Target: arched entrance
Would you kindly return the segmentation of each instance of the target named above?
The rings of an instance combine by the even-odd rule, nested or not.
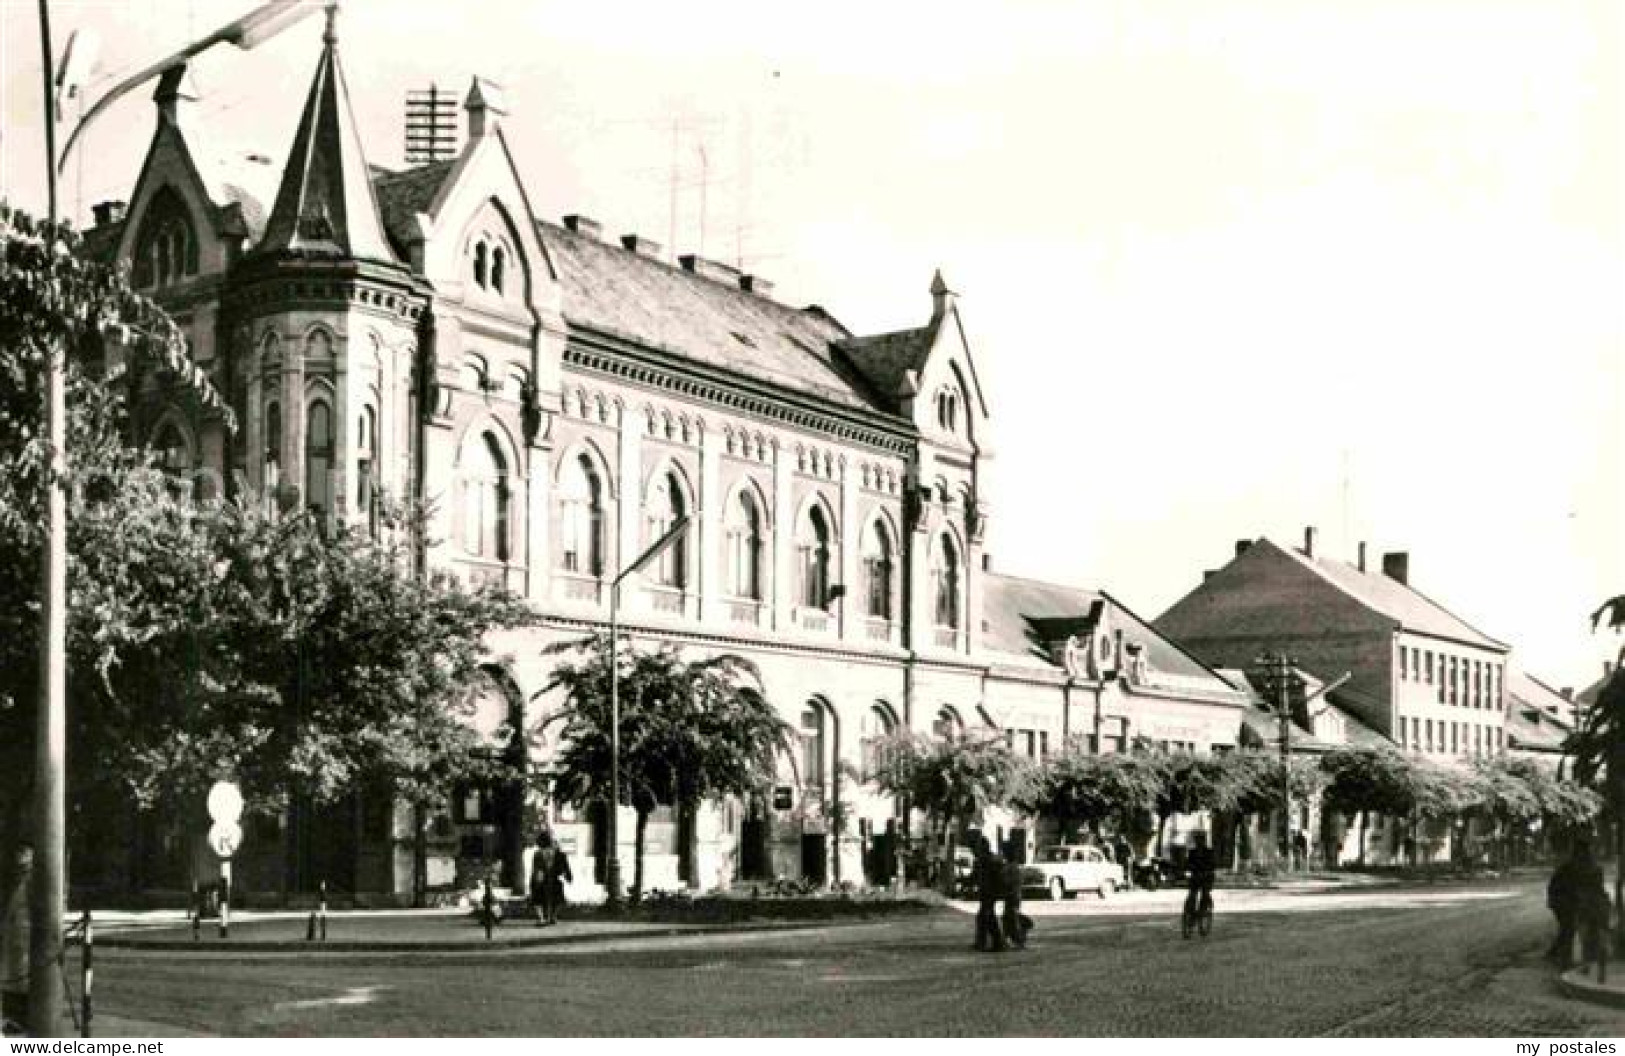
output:
[[[496,882],[515,891],[523,890],[526,880],[523,867],[525,844],[525,787],[523,779],[492,782],[463,782],[453,789],[453,819],[458,835],[458,874],[475,877],[493,876]],[[513,679],[499,668],[487,667],[473,694],[471,723],[484,742],[485,750],[522,775],[527,770],[528,750],[524,734],[524,702]]]

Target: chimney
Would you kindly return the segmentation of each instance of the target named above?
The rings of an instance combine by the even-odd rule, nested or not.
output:
[[[739,284],[741,289],[765,298],[770,297],[774,288],[774,283],[759,276],[744,274],[739,277]]]
[[[741,274],[736,268],[692,254],[679,256],[679,263],[684,271],[728,285],[742,287]]]
[[[1391,552],[1383,555],[1383,573],[1390,578],[1402,584],[1408,584],[1409,558],[1408,552]]]
[[[1246,539],[1236,540],[1234,547],[1234,556],[1238,558],[1245,554],[1252,545],[1252,540]]]
[[[1563,687],[1560,691],[1560,696],[1566,701],[1572,702],[1574,691],[1573,687]]]
[[[1315,546],[1318,533],[1315,527],[1305,527],[1304,536],[1303,554],[1307,557],[1311,559],[1315,558]]]
[[[93,207],[94,224],[97,228],[121,222],[125,217],[126,202],[117,200],[111,200],[97,203]]]
[[[477,76],[473,78],[464,106],[466,113],[469,140],[476,140],[496,130],[501,117],[506,116],[507,109],[502,88],[494,82]]]
[[[952,305],[955,294],[947,285],[939,268],[934,274],[930,289],[933,302],[932,323],[934,324],[941,320]]]
[[[659,259],[663,251],[663,247],[659,244],[636,234],[626,234],[621,237],[621,243],[624,248],[640,256]]]
[[[992,565],[991,554],[985,552],[982,556],[982,572],[992,572]]]
[[[1357,558],[1357,569],[1362,572],[1367,572],[1367,544],[1364,540],[1358,543]]]
[[[596,240],[600,238],[602,227],[598,222],[579,214],[572,214],[562,217],[563,223],[567,230],[582,236]]]

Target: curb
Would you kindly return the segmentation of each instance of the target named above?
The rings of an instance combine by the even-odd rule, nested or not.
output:
[[[326,941],[285,940],[253,941],[206,939],[145,939],[112,935],[97,938],[97,946],[131,951],[180,952],[203,954],[307,953],[314,954],[391,953],[469,953],[528,950],[548,947],[640,939],[662,939],[678,937],[804,930],[811,928],[854,926],[882,922],[886,917],[859,917],[813,921],[786,921],[709,925],[673,925],[581,933],[562,932],[508,939],[451,941],[429,940],[392,942],[348,940]]]
[[[1618,989],[1615,985],[1599,984],[1591,979],[1582,969],[1575,968],[1560,974],[1556,980],[1559,989],[1568,997],[1596,1004],[1617,1008],[1625,1008],[1625,989]],[[1625,980],[1625,964],[1615,963],[1614,968]]]

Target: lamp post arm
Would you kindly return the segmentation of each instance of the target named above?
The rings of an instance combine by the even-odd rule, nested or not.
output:
[[[54,162],[59,173],[64,171],[70,154],[83,132],[108,106],[144,83],[182,64],[219,43],[230,43],[247,50],[319,10],[318,5],[299,0],[272,0],[252,12],[121,81],[102,96],[82,115]]]

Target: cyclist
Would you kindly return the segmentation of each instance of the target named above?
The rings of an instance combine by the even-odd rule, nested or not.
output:
[[[1215,879],[1216,867],[1214,852],[1208,845],[1206,833],[1199,831],[1192,834],[1192,845],[1186,857],[1186,867],[1188,871],[1188,892],[1184,907],[1184,916],[1187,921],[1194,920],[1199,908],[1205,906],[1210,912],[1212,905],[1212,891]]]

